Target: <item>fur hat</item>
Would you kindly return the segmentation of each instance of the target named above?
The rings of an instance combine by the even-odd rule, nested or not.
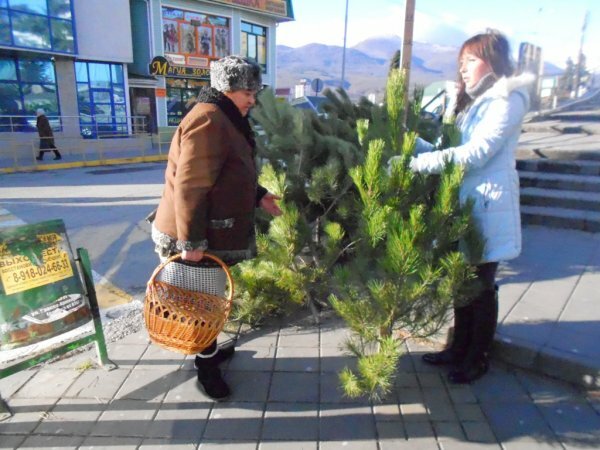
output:
[[[231,92],[239,90],[252,90],[257,91],[262,88],[261,70],[260,66],[248,58],[233,55],[225,57],[213,62],[210,67],[210,77],[211,87],[221,92]]]
[[[39,108],[36,110],[36,114],[38,117],[42,115],[45,115],[45,112],[43,108]]]

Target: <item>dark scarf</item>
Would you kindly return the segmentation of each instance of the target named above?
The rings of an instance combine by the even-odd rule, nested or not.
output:
[[[478,97],[486,91],[497,81],[497,77],[493,72],[489,72],[480,79],[476,85],[470,88],[466,88],[465,90],[468,95],[472,100]]]
[[[201,89],[197,98],[198,103],[216,104],[228,118],[234,126],[245,138],[254,151],[256,144],[254,134],[249,121],[247,117],[242,116],[242,115],[237,107],[229,98],[219,91],[211,87],[205,87]]]

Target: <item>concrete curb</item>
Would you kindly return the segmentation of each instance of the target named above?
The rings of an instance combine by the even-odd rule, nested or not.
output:
[[[600,370],[587,364],[571,355],[543,346],[539,349],[534,349],[531,344],[512,337],[510,338],[497,334],[494,341],[493,358],[513,366],[564,381],[591,390],[600,388]]]

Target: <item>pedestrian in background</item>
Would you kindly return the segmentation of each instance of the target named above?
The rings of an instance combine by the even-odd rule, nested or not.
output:
[[[255,97],[262,84],[260,67],[249,59],[236,56],[227,56],[212,63],[210,69],[211,87],[201,88],[197,103],[183,119],[177,129],[171,143],[165,175],[165,186],[152,227],[152,238],[156,245],[156,250],[162,260],[174,254],[181,253],[183,265],[201,263],[205,251],[214,254],[230,265],[255,256],[254,216],[256,207],[260,207],[272,215],[280,215],[281,211],[276,203],[279,198],[258,185],[255,158],[255,139],[247,115],[255,103]],[[209,397],[222,400],[230,394],[229,388],[221,376],[219,365],[234,354],[233,346],[218,348],[216,340],[195,358],[198,380]],[[208,278],[219,293],[224,292],[226,279],[221,268],[207,267],[198,272],[199,284],[204,277]]]
[[[498,318],[498,300],[495,279],[499,261],[515,258],[521,252],[521,232],[519,198],[519,180],[516,168],[515,154],[523,119],[529,108],[528,87],[535,78],[529,74],[514,76],[508,40],[497,31],[490,30],[467,40],[461,47],[458,58],[459,72],[457,96],[454,111],[462,135],[461,146],[435,151],[431,144],[418,138],[416,153],[410,164],[412,170],[421,173],[440,173],[447,159],[464,168],[465,174],[460,190],[460,200],[463,205],[469,198],[474,200],[474,218],[483,236],[485,246],[482,260],[476,262],[476,274],[482,289],[465,307],[454,307],[454,334],[452,342],[442,352],[423,354],[423,360],[428,364],[454,366],[447,376],[452,383],[467,383],[482,377],[488,370],[488,355],[492,345]]]
[[[53,160],[60,160],[62,157],[54,142],[54,138],[52,129],[44,110],[40,108],[36,112],[37,115],[36,126],[40,139],[38,156],[35,159],[39,161],[43,160],[43,154],[49,151],[53,151],[55,156]]]

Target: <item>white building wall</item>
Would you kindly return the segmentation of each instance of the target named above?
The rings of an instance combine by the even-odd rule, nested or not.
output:
[[[73,4],[76,23],[76,35],[78,50],[78,59],[122,63],[128,63],[133,62],[133,53],[131,35],[131,26],[129,0],[74,0]]]

